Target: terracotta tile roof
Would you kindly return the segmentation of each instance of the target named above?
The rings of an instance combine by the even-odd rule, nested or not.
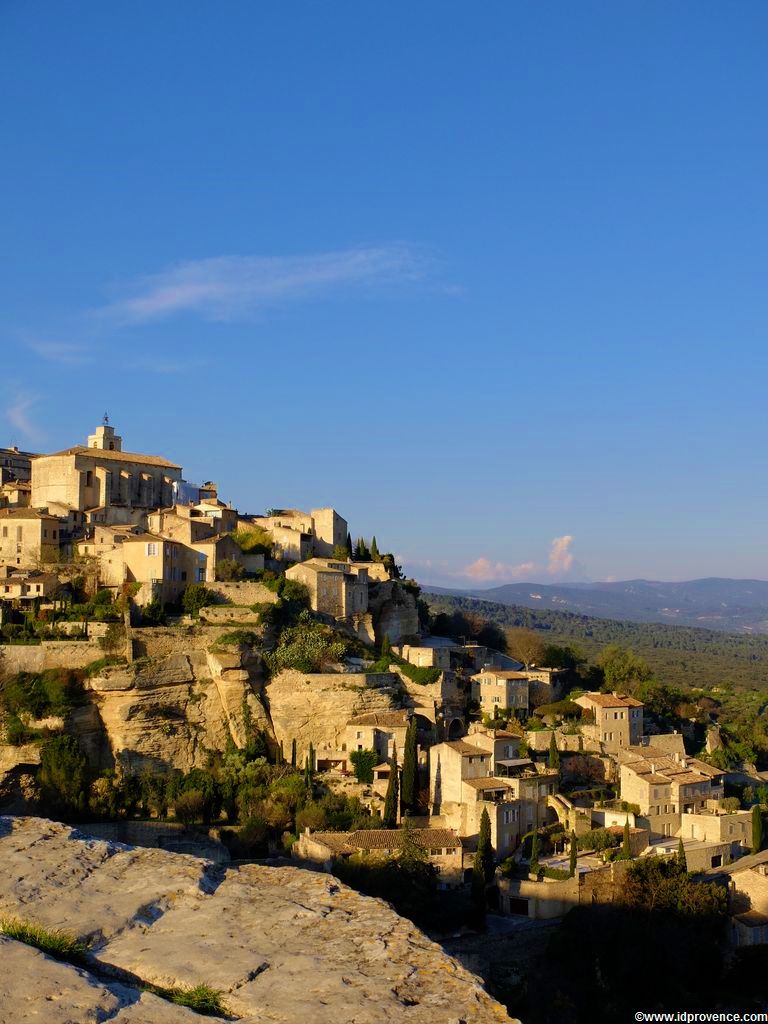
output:
[[[57,517],[50,514],[43,510],[34,508],[8,508],[4,509],[0,509],[0,517],[5,518],[30,519],[56,519]]]
[[[503,778],[489,777],[483,777],[472,779],[463,779],[462,782],[470,787],[479,791],[513,788],[510,782]]]
[[[528,674],[520,671],[504,670],[492,668],[484,668],[474,676],[472,678],[476,679],[484,675],[488,675],[509,680],[516,679],[521,680],[529,680]]]
[[[679,785],[690,785],[710,782],[713,778],[722,775],[722,771],[695,758],[685,756],[679,760],[665,752],[651,747],[634,747],[627,748],[622,758],[622,764],[629,768],[646,781],[656,784],[673,783]]]
[[[343,853],[352,853],[362,850],[387,850],[400,848],[406,829],[370,829],[351,832],[322,832],[310,833],[310,838],[325,845],[334,852]],[[425,849],[461,849],[461,840],[451,829],[433,828],[418,829],[414,828],[409,831],[417,844]]]
[[[577,703],[582,700],[589,700],[591,703],[604,708],[625,707],[644,707],[643,703],[632,697],[596,692],[589,692],[576,699]]]
[[[348,720],[348,725],[365,725],[382,727],[386,728],[401,727],[407,727],[409,719],[408,711],[402,710],[396,710],[388,712],[372,712],[354,716]]]
[[[40,458],[68,456],[73,455],[88,456],[101,460],[108,460],[120,462],[129,462],[156,466],[180,470],[182,467],[158,456],[104,449],[90,448],[86,446],[74,446],[67,449],[53,453],[49,456],[42,456]]]
[[[444,745],[459,753],[463,756],[476,756],[480,755],[486,757],[490,757],[490,752],[474,745],[463,740],[447,741]]]

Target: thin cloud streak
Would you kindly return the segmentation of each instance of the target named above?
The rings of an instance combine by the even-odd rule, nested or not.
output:
[[[31,420],[30,411],[38,401],[37,395],[27,392],[18,392],[12,399],[5,413],[7,419],[15,429],[19,431],[25,438],[34,441],[41,439],[43,435],[39,428]]]
[[[91,351],[86,345],[60,342],[34,341],[27,341],[26,347],[47,361],[67,365],[80,365],[90,361],[92,357]]]
[[[430,261],[424,254],[409,246],[400,245],[350,249],[298,257],[271,258],[252,256],[227,256],[184,262],[159,273],[138,278],[127,287],[127,296],[96,311],[98,316],[122,325],[141,324],[184,313],[196,314],[213,321],[248,320],[266,306],[298,301],[351,287],[362,287],[420,279],[427,273]]]

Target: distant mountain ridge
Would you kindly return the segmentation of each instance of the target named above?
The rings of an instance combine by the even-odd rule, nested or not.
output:
[[[470,597],[502,604],[569,612],[603,618],[682,625],[739,633],[768,633],[768,581],[719,578],[705,578],[683,582],[665,582],[641,580],[609,582],[549,584],[527,583],[508,584],[487,589],[450,589],[424,585],[431,593]]]

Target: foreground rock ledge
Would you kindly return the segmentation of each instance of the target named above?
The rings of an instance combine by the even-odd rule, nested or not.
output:
[[[304,1020],[319,1024],[379,1024],[384,1021],[412,1024],[480,1024],[510,1020],[505,1010],[485,992],[479,980],[382,901],[359,895],[330,876],[299,869],[250,865],[222,870],[199,858],[90,839],[65,825],[41,819],[0,817],[0,914],[17,916],[50,928],[63,928],[91,942],[90,962],[83,970],[55,962],[32,949],[4,938],[0,952],[0,1013],[3,1021],[59,1024],[109,1020],[122,1024],[161,1024],[209,1019],[140,991],[141,983],[170,987],[206,984],[221,990],[233,1016],[253,1024],[286,1024]]]

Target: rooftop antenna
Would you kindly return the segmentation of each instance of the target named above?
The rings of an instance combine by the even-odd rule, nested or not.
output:
[[[107,412],[105,412],[103,418],[103,423],[105,426],[109,425],[109,417]]]

